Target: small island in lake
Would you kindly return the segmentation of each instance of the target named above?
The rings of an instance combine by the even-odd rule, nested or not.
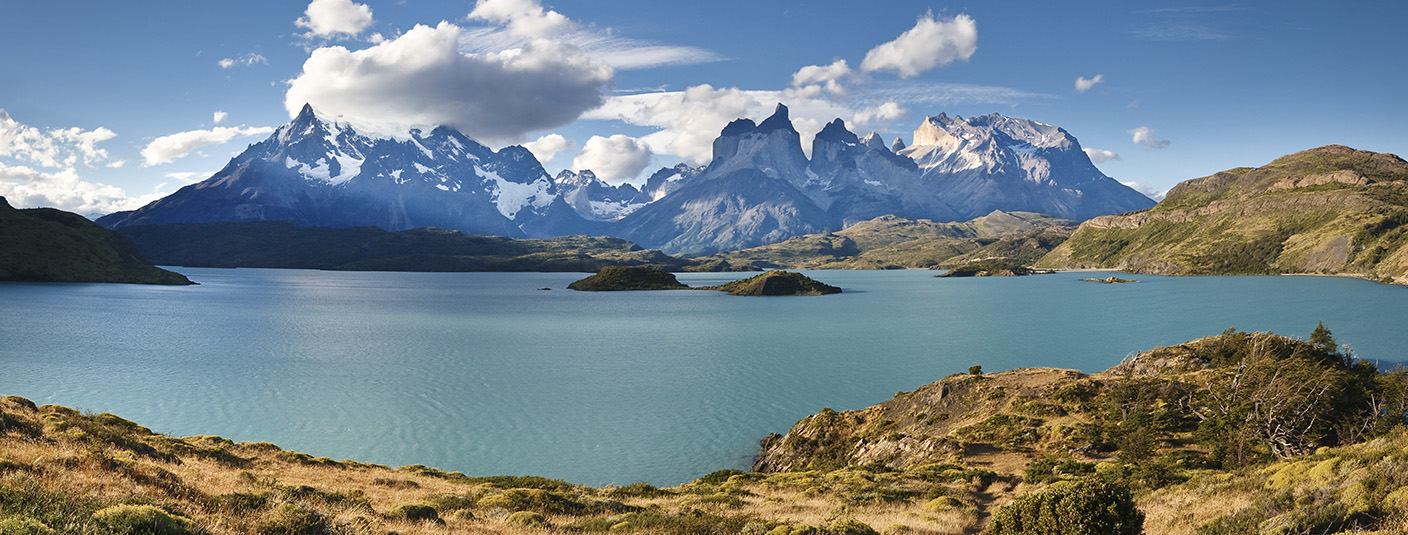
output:
[[[691,289],[724,291],[733,295],[756,296],[821,295],[841,293],[840,288],[825,284],[798,273],[774,270],[753,277],[716,286],[694,288],[680,283],[673,274],[656,268],[631,266],[609,266],[602,269],[596,274],[574,282],[567,288],[580,291],[617,291]]]
[[[945,273],[935,276],[945,278],[960,277],[1023,276],[1045,273],[1050,271],[1038,271],[1026,266],[1007,262],[978,262],[954,267]]]
[[[1141,282],[1137,280],[1124,279],[1113,276],[1101,279],[1099,278],[1090,278],[1080,279],[1080,281],[1109,284],[1134,283]]]

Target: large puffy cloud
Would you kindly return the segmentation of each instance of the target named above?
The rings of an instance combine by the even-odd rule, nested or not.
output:
[[[48,168],[71,167],[81,159],[88,166],[108,159],[107,150],[96,147],[98,143],[117,137],[114,132],[104,127],[88,130],[75,127],[60,129],[41,129],[23,124],[14,119],[4,110],[0,108],[0,157],[11,157]]]
[[[558,154],[575,146],[575,143],[567,139],[563,136],[559,134],[554,133],[542,136],[534,141],[522,144],[545,166]]]
[[[1120,159],[1119,154],[1109,150],[1102,149],[1084,148],[1083,150],[1093,163],[1102,163],[1107,161]]]
[[[975,20],[963,13],[947,21],[936,20],[931,13],[920,18],[915,27],[905,32],[894,40],[880,45],[869,51],[861,64],[861,70],[868,73],[887,71],[894,72],[905,78],[911,78],[925,71],[948,64],[957,60],[967,60],[976,52],[977,29]]]
[[[1158,138],[1154,135],[1154,130],[1146,126],[1141,126],[1126,132],[1132,135],[1132,142],[1137,145],[1142,145],[1147,149],[1163,149],[1170,145],[1170,140]]]
[[[158,191],[139,197],[130,197],[121,188],[82,180],[76,170],[70,167],[53,173],[44,172],[25,166],[9,166],[0,161],[0,194],[13,206],[22,208],[35,207],[51,207],[86,215],[104,214],[122,210],[134,209],[165,195]]]
[[[1103,82],[1103,75],[1099,74],[1090,79],[1082,77],[1078,77],[1075,82],[1075,88],[1076,92],[1083,93],[1087,91],[1097,84]]]
[[[265,135],[274,132],[272,127],[245,127],[217,127],[207,130],[193,130],[159,137],[150,142],[141,152],[145,161],[144,166],[149,166],[167,163],[182,157],[203,146],[225,143],[238,136]]]
[[[309,29],[309,36],[330,37],[340,34],[354,36],[369,27],[373,22],[372,10],[366,5],[355,3],[350,0],[313,0],[306,9],[305,16],[294,22],[297,26]]]
[[[653,161],[653,154],[649,146],[641,140],[620,134],[616,134],[609,137],[593,136],[585,143],[583,149],[573,160],[573,168],[579,170],[592,170],[595,175],[604,180],[628,180],[636,177]]]
[[[340,46],[315,49],[287,91],[284,103],[292,118],[306,102],[327,114],[374,122],[400,124],[449,125],[485,142],[515,142],[528,133],[567,124],[604,102],[603,87],[612,81],[613,69],[594,62],[574,46],[538,39],[522,48],[483,54],[461,53],[457,46],[463,30],[443,21],[437,27],[418,25],[399,37],[363,50],[351,51]]]

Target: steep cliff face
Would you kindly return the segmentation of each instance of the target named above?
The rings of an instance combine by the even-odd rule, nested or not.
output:
[[[1408,163],[1396,156],[1331,145],[1285,156],[1258,168],[1239,168],[1184,182],[1173,188],[1158,206],[1138,213],[1098,217],[1083,223],[1068,241],[1037,263],[1043,268],[1095,268],[1178,275],[1218,274],[1314,273],[1351,275],[1396,282],[1408,282],[1408,212]]]

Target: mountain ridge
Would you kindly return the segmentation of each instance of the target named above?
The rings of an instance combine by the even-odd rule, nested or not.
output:
[[[392,231],[431,226],[478,234],[536,238],[580,234],[617,236],[673,254],[697,255],[774,243],[796,235],[836,230],[883,215],[950,221],[968,220],[996,210],[1041,212],[1076,219],[1153,205],[1152,201],[1098,172],[1070,135],[1056,126],[993,114],[966,120],[941,114],[927,119],[915,133],[914,143],[896,153],[873,132],[861,139],[837,118],[812,140],[812,158],[806,157],[786,106],[779,103],[772,114],[759,122],[744,117],[727,124],[713,142],[714,158],[701,169],[682,164],[659,170],[641,186],[605,183],[587,169],[550,176],[527,149],[515,145],[493,150],[446,126],[390,133],[325,115],[306,105],[292,121],[236,157],[215,175],[138,209],[103,216],[98,223],[110,228],[155,224],[285,220],[307,227],[375,226]]]

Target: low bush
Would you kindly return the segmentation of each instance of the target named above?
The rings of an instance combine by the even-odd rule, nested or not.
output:
[[[327,533],[327,523],[322,515],[291,503],[283,503],[258,524],[255,531],[256,535],[322,535]]]
[[[392,507],[385,516],[390,519],[417,522],[433,522],[439,524],[444,523],[433,506],[425,504],[399,504]]]
[[[186,518],[170,514],[156,507],[148,505],[118,505],[101,509],[92,515],[93,521],[113,534],[152,535],[185,535],[191,533],[191,522]]]
[[[1098,477],[1088,477],[1077,481],[1058,482],[1045,491],[1026,495],[995,513],[982,535],[1139,535],[1143,533],[1144,514],[1136,508],[1128,489]]]
[[[538,527],[545,526],[547,522],[546,518],[541,514],[529,511],[518,511],[508,516],[506,520],[507,524],[523,527]]]
[[[0,533],[8,535],[56,535],[57,532],[38,520],[29,517],[21,516],[14,516],[0,518]]]

